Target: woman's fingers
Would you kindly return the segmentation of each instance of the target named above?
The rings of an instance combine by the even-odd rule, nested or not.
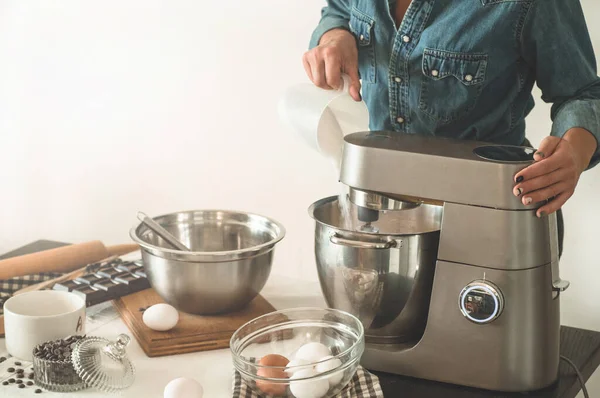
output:
[[[318,45],[304,54],[303,62],[306,73],[315,85],[324,89],[341,89],[343,86],[342,73],[346,73],[350,76],[351,82],[349,92],[352,98],[357,101],[361,101],[360,90],[360,83],[358,75],[358,52],[356,40],[353,34],[344,29],[333,29],[323,34]]]
[[[311,81],[313,80],[311,66],[309,60],[308,61],[309,53],[307,52],[303,54],[302,60],[303,66],[307,75]]]
[[[534,161],[540,161],[551,156],[554,153],[561,141],[561,138],[553,136],[547,136],[542,140],[538,149],[534,154]]]
[[[522,203],[525,205],[529,205],[533,203],[539,203],[549,199],[554,198],[565,192],[569,191],[571,187],[566,181],[562,181],[538,190],[522,195]]]
[[[531,192],[539,190],[557,183],[561,181],[566,179],[568,175],[568,170],[560,168],[547,174],[542,175],[528,180],[524,180],[520,183],[516,184],[513,190],[513,194],[516,196],[520,196],[525,195]]]
[[[360,101],[362,100],[360,92],[361,86],[360,79],[358,71],[358,67],[355,62],[351,62],[346,68],[345,72],[350,78],[350,84],[349,93],[352,98],[356,101]]]
[[[550,214],[557,210],[573,195],[579,176],[569,142],[556,137],[546,137],[542,142],[539,149],[534,156],[536,162],[515,175],[515,185],[513,189],[513,194],[519,197],[524,205],[528,205],[547,201],[549,202],[537,210],[537,215]]]
[[[341,63],[339,59],[330,51],[328,53],[328,47],[324,48],[325,54],[325,75],[328,86],[334,89],[341,89],[343,86],[341,75]]]
[[[515,182],[518,183],[525,181],[531,180],[538,177],[549,174],[559,169],[563,165],[564,161],[559,153],[555,153],[553,156],[545,158],[532,164],[524,169],[517,173],[515,177]]]
[[[515,175],[515,182],[519,183],[523,181],[530,180],[543,175],[548,174],[560,168],[565,161],[566,154],[559,150],[560,145],[562,140],[559,137],[549,136],[543,139],[538,150],[534,154],[535,163],[522,170]]]
[[[311,72],[313,77],[312,82],[318,87],[325,89],[332,89],[327,83],[325,72],[325,61],[321,59],[316,59],[311,62]]]
[[[564,192],[555,197],[545,205],[539,208],[536,212],[537,217],[542,217],[546,215],[551,214],[555,212],[560,209],[573,194],[573,190],[569,192]]]

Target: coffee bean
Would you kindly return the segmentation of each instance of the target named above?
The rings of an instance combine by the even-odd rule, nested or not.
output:
[[[18,387],[18,388],[22,389],[25,388],[25,385],[23,384],[19,384]]]
[[[0,363],[4,362],[5,360],[6,362],[6,357],[0,357]]]
[[[7,381],[5,381],[1,384],[5,386],[10,384],[9,383],[8,381]]]
[[[15,379],[13,378],[11,378],[7,381],[12,384],[13,383],[15,383]]]
[[[31,381],[29,381],[25,384],[28,386],[32,386],[35,384]]]
[[[35,393],[38,394],[42,393],[42,390],[41,389],[37,389],[36,388]]]
[[[22,384],[23,382],[23,380],[21,379],[17,379],[16,382],[18,384]]]
[[[15,371],[16,370],[12,367],[10,367],[6,370],[10,373],[14,373]]]
[[[73,335],[63,339],[42,343],[35,348],[34,354],[37,358],[48,361],[45,367],[39,370],[42,373],[38,376],[42,379],[51,379],[55,383],[68,385],[80,382],[80,378],[73,369],[70,358],[72,353],[72,347],[86,336]],[[35,379],[34,373],[28,373],[29,380]],[[20,373],[19,376],[26,378],[25,373]]]
[[[16,367],[17,366],[21,366],[22,365],[21,362],[15,362]]]

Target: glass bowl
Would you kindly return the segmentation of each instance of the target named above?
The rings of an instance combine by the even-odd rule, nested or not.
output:
[[[364,350],[364,330],[360,321],[352,315],[343,311],[332,309],[308,308],[297,308],[273,312],[254,319],[241,327],[233,334],[230,343],[234,366],[248,388],[260,396],[265,397],[330,398],[341,392],[355,374]],[[318,343],[328,348],[331,355],[325,358],[320,354],[314,353],[319,358],[301,363],[295,361],[287,365],[259,364],[261,358],[271,354],[280,355],[291,361],[298,359],[295,354],[303,347],[301,357],[308,358],[305,344]]]

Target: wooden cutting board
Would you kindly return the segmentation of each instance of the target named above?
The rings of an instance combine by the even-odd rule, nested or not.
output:
[[[216,316],[202,316],[192,315],[180,312],[180,318],[176,327],[170,331],[164,332],[152,331],[142,321],[143,309],[155,304],[164,302],[153,289],[149,289],[115,300],[114,304],[124,322],[128,327],[146,354],[150,357],[154,357],[227,348],[231,337],[238,328],[250,320],[275,310],[272,305],[259,295],[244,309],[237,312]]]

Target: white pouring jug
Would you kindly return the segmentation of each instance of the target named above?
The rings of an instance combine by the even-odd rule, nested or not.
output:
[[[339,170],[342,154],[344,136],[351,133],[369,130],[369,114],[366,105],[363,101],[357,102],[349,95],[350,79],[347,75],[343,75],[343,88],[339,90],[327,90],[319,88],[311,83],[300,84],[288,88],[279,102],[279,115],[282,121],[304,139],[307,144],[330,160],[335,168]]]

